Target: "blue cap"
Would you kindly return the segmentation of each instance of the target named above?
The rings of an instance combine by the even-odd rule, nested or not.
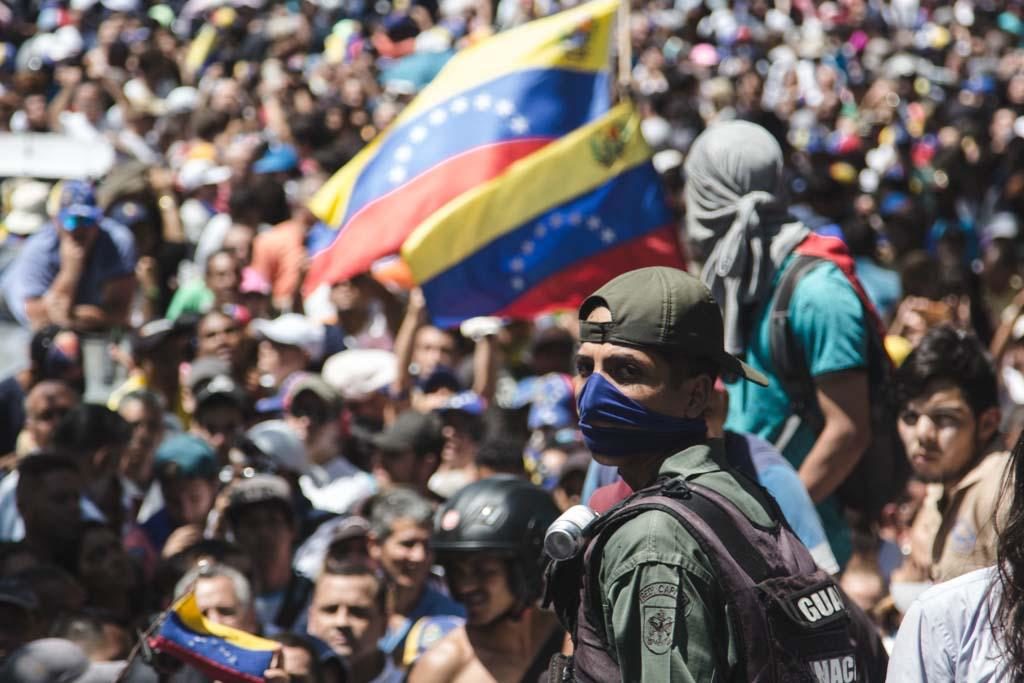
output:
[[[61,188],[59,206],[57,218],[62,227],[69,231],[97,223],[103,216],[103,211],[99,208],[92,185],[83,181],[76,181],[72,180],[64,183]]]
[[[898,191],[893,191],[886,194],[879,205],[879,214],[883,217],[889,217],[901,211],[909,205],[911,199],[905,194]]]
[[[423,392],[429,394],[444,388],[457,392],[462,389],[461,383],[453,370],[445,366],[438,365],[428,375],[417,378],[417,386]]]
[[[159,479],[168,480],[187,478],[214,478],[218,471],[216,457],[210,445],[202,439],[192,434],[176,434],[164,440],[158,448],[155,457],[155,470]]]
[[[528,428],[532,430],[547,427],[557,428],[566,427],[574,427],[578,421],[575,405],[575,398],[571,378],[567,375],[556,373],[550,373],[538,379],[533,386],[533,399],[528,417]]]
[[[150,213],[144,204],[133,200],[126,200],[109,207],[107,215],[109,218],[125,226],[129,227],[147,222],[150,217]]]
[[[297,153],[294,148],[288,145],[280,145],[282,146],[272,147],[258,160],[253,164],[253,172],[257,174],[267,174],[292,171],[298,166],[299,158]]]

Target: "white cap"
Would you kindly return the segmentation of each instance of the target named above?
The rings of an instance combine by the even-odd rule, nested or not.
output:
[[[260,319],[252,321],[252,328],[257,336],[280,344],[300,347],[310,356],[311,360],[316,361],[322,356],[325,339],[325,330],[323,326],[300,314],[294,313],[286,313],[272,320]]]
[[[663,174],[676,168],[681,167],[684,161],[683,153],[675,149],[665,149],[654,154],[652,158],[652,163],[658,173]]]
[[[668,143],[669,137],[672,131],[671,126],[668,121],[659,116],[644,118],[640,125],[642,134],[644,138],[651,147],[658,148]]]
[[[207,159],[191,159],[184,164],[178,174],[178,184],[184,192],[191,192],[203,186],[214,185],[227,181],[231,176],[231,170],[225,166],[217,166],[211,161]]]
[[[138,0],[101,0],[104,7],[113,12],[134,13],[138,11]]]
[[[53,34],[55,40],[49,45],[48,56],[55,62],[62,61],[78,55],[82,53],[84,48],[84,41],[80,32],[73,26],[68,25],[57,29]]]
[[[397,374],[397,358],[393,352],[375,349],[354,349],[343,351],[333,355],[325,361],[321,375],[330,386],[340,393],[345,401],[360,401],[389,386],[395,381]]]
[[[29,235],[35,233],[48,219],[46,207],[51,187],[45,183],[37,181],[27,181],[21,183],[14,189],[10,200],[11,210],[4,219],[3,223],[9,232],[19,235]]]
[[[1015,239],[1019,233],[1019,225],[1016,216],[1011,212],[997,212],[991,218],[983,227],[983,234],[989,239]]]
[[[191,112],[198,108],[199,102],[199,93],[196,88],[189,86],[180,86],[170,91],[164,99],[164,103],[167,113],[172,114]]]
[[[264,454],[269,457],[283,469],[293,473],[302,474],[307,473],[310,467],[310,462],[304,445],[295,432],[282,420],[268,420],[257,424],[246,432],[246,436]]]

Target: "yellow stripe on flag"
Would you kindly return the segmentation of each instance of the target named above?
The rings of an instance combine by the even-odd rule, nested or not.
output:
[[[622,173],[647,161],[652,153],[639,131],[639,120],[631,103],[623,102],[598,119],[510,166],[504,174],[454,200],[421,224],[402,245],[402,256],[417,282],[422,283],[460,262],[487,244],[547,211],[600,186]]]
[[[402,119],[411,117],[460,92],[515,71],[532,68],[557,68],[595,72],[608,68],[611,33],[619,0],[595,0],[585,4],[495,35],[456,54],[445,66],[434,81],[403,111]],[[584,26],[589,34],[581,49],[573,49],[572,35]]]
[[[363,170],[375,156],[380,145],[393,131],[418,114],[453,96],[510,73],[533,68],[558,68],[592,72],[607,70],[612,29],[619,0],[594,0],[586,4],[496,35],[456,54],[435,78],[403,111],[387,130],[380,134],[328,180],[310,200],[308,207],[320,220],[337,229],[345,216],[352,190]]]
[[[273,651],[280,648],[280,643],[220,624],[205,619],[199,609],[193,592],[189,591],[172,608],[186,627],[198,634],[215,636],[222,639],[235,646],[256,651]]]

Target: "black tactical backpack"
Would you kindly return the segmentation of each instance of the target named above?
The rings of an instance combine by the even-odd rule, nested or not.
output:
[[[575,651],[573,658],[557,656],[552,662],[550,681],[621,681],[620,669],[594,618],[601,608],[598,574],[602,547],[622,524],[645,511],[660,510],[679,522],[699,544],[714,566],[726,604],[724,610],[740,640],[741,663],[734,678],[755,683],[882,683],[888,662],[880,638],[865,614],[847,598],[830,575],[817,568],[810,554],[783,520],[768,528],[754,525],[727,498],[710,488],[678,476],[633,494],[593,523],[587,548],[571,560],[553,563],[548,572],[547,598],[568,595],[575,580],[579,597],[575,600],[555,600],[561,621],[573,636]],[[674,626],[654,613],[644,616],[641,628],[652,629],[652,637],[672,637]],[[773,499],[751,482],[741,481],[778,521],[783,519]]]

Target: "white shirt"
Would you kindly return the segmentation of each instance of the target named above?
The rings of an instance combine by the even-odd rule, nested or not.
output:
[[[890,656],[887,680],[902,683],[938,683],[942,682],[991,683],[1010,680],[1003,667],[1000,645],[992,631],[991,618],[998,605],[1000,591],[996,567],[991,567],[973,571],[927,590],[913,604],[903,620]]]

